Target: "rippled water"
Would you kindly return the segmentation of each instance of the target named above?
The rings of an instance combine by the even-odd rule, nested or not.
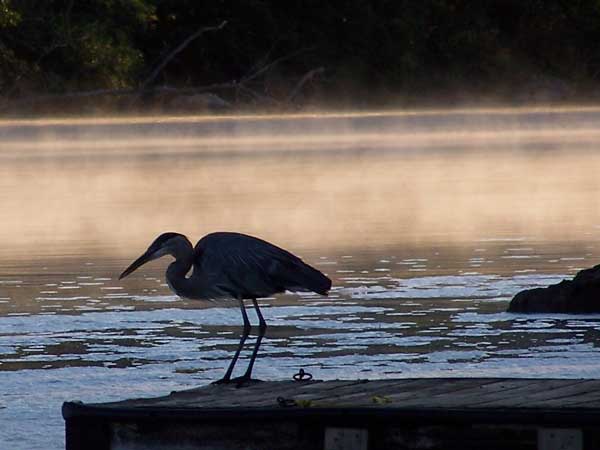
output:
[[[288,379],[302,367],[319,379],[460,376],[599,378],[600,368],[600,316],[520,315],[505,313],[510,298],[521,289],[551,284],[599,262],[600,156],[593,152],[600,140],[595,128],[600,112],[593,110],[489,111],[446,113],[205,119],[201,118],[161,118],[91,121],[0,122],[0,211],[0,447],[19,449],[62,448],[63,423],[59,407],[64,400],[102,401],[161,394],[206,383],[221,377],[239,340],[241,318],[236,304],[184,301],[170,294],[163,280],[167,259],[149,264],[124,281],[116,277],[163,230],[183,231],[193,240],[212,230],[236,230],[260,236],[292,250],[333,278],[335,287],[329,297],[288,295],[260,301],[269,326],[254,373],[260,379]],[[238,370],[242,371],[252,346],[250,338]]]

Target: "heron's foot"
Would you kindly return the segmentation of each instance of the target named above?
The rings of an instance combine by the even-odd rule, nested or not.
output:
[[[245,375],[231,379],[230,381],[231,383],[235,383],[237,388],[245,387],[263,382],[263,380],[258,379],[254,379],[249,376]]]
[[[225,377],[211,383],[211,384],[216,385],[230,384],[234,382],[235,381],[230,378],[225,378]]]

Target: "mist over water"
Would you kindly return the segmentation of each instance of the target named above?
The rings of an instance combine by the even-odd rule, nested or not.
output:
[[[168,257],[147,265],[122,282],[117,276],[161,231],[180,231],[194,241],[210,231],[229,230],[253,234],[289,249],[334,279],[330,297],[285,295],[260,301],[269,326],[254,373],[264,380],[288,379],[302,367],[319,379],[464,376],[598,378],[600,316],[520,315],[504,313],[511,297],[521,289],[555,283],[599,262],[600,196],[599,109],[549,109],[434,111],[429,112],[232,117],[168,117],[0,122],[0,378],[0,441],[14,449],[61,448],[63,443],[62,401],[77,399],[87,402],[166,394],[172,390],[202,385],[221,377],[239,340],[241,318],[236,304],[185,301],[172,295],[163,281]]]

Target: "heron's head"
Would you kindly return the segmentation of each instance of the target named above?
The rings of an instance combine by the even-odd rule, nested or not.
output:
[[[159,258],[165,255],[171,255],[176,257],[182,247],[192,248],[188,238],[181,234],[172,232],[166,232],[157,237],[144,253],[137,259],[126,269],[122,273],[119,277],[119,280],[127,276],[146,263]]]

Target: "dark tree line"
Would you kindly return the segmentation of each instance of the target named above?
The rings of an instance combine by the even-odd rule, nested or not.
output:
[[[189,88],[218,84],[228,87],[241,80],[247,90],[230,89],[222,95],[243,95],[281,100],[287,98],[304,76],[311,75],[302,86],[304,94],[318,99],[345,98],[350,102],[363,98],[376,102],[394,95],[419,97],[459,91],[508,95],[539,82],[555,89],[575,92],[596,86],[600,76],[600,2],[596,0],[367,0],[326,1],[306,0],[85,0],[0,0],[0,97],[5,100],[34,95],[104,89],[138,89],[175,48],[200,29],[228,22],[223,28],[193,40],[167,62],[151,81],[150,85]]]

